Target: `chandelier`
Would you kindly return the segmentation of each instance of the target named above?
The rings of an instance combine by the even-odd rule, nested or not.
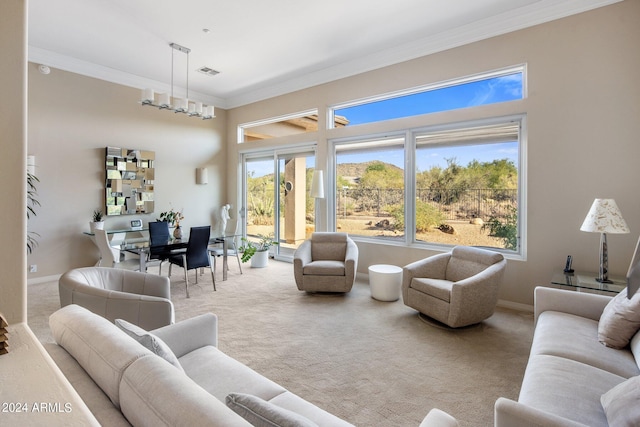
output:
[[[171,62],[172,60],[171,73],[171,93],[158,93],[156,101],[156,95],[153,89],[147,88],[142,90],[141,104],[144,106],[152,106],[161,109],[166,109],[178,113],[182,113],[192,117],[198,117],[204,120],[215,118],[215,113],[214,106],[210,105],[205,105],[201,102],[195,101],[189,99],[189,81],[188,77],[189,67],[189,57],[190,49],[175,43],[169,43],[172,49]],[[175,97],[173,89],[174,87],[174,56],[175,50],[187,54],[186,92],[185,98]]]

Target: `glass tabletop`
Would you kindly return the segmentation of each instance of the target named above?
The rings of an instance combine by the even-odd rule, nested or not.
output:
[[[609,277],[614,283],[601,283],[596,280],[598,273],[579,273],[577,272],[573,274],[557,273],[553,275],[551,283],[554,285],[565,286],[575,288],[591,290],[617,294],[623,290],[626,286],[626,279],[623,278]]]

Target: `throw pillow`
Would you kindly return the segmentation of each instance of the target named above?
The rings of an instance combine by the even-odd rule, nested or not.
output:
[[[255,427],[319,427],[315,423],[301,415],[273,404],[253,395],[238,393],[231,393],[226,398],[226,402],[227,406]]]
[[[598,330],[598,338],[601,343],[609,347],[620,349],[626,347],[633,336],[640,328],[640,292],[637,292],[631,299],[627,299],[626,290],[618,294],[608,303],[603,312],[599,321]]]
[[[601,396],[601,403],[605,413],[609,426],[614,427],[630,427],[637,426],[640,419],[640,376],[635,376],[614,387],[610,390]]]
[[[171,364],[183,372],[184,371],[177,358],[167,344],[158,337],[148,332],[141,328],[122,319],[116,319],[115,324],[127,334],[145,347]]]

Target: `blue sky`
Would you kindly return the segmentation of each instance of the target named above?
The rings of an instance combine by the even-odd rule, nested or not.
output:
[[[425,150],[418,149],[416,164],[419,171],[426,171],[436,166],[443,168],[447,167],[447,159],[455,159],[457,164],[461,166],[467,166],[473,159],[483,162],[490,162],[496,159],[510,159],[517,167],[518,163],[518,146],[517,142],[507,142],[509,143],[488,144],[469,146],[432,148]],[[395,165],[404,170],[404,152],[400,149],[388,150],[372,152],[365,155],[360,153],[354,154],[343,153],[339,155],[338,159],[339,163],[357,163],[370,160],[377,160]]]
[[[446,87],[421,93],[413,94],[367,104],[336,110],[334,114],[346,117],[349,121],[349,125],[354,125],[390,119],[470,107],[489,104],[522,98],[522,74],[518,73],[459,85]]]
[[[349,126],[397,118],[489,104],[513,100],[522,99],[522,73],[518,73],[462,84],[370,103],[337,110],[334,114],[346,117],[349,121]],[[426,150],[419,150],[417,158],[417,170],[424,171],[436,166],[446,167],[448,159],[455,158],[458,165],[465,166],[474,159],[483,162],[506,158],[518,165],[518,142],[511,143],[489,144],[455,147],[437,147]],[[357,163],[369,160],[379,160],[404,168],[404,155],[402,149],[397,149],[359,154],[339,153],[339,163]],[[250,169],[255,170],[255,176],[262,176],[273,172],[272,162],[264,162],[252,165]],[[308,160],[307,165],[312,166],[313,161]]]

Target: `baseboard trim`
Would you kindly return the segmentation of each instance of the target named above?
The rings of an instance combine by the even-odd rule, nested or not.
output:
[[[519,303],[503,300],[498,300],[497,305],[498,306],[504,308],[512,309],[518,311],[534,313],[534,306],[530,305]]]
[[[56,274],[58,275],[45,276],[29,279],[27,281],[27,285],[31,285],[49,282],[56,281],[58,281],[62,274]]]

